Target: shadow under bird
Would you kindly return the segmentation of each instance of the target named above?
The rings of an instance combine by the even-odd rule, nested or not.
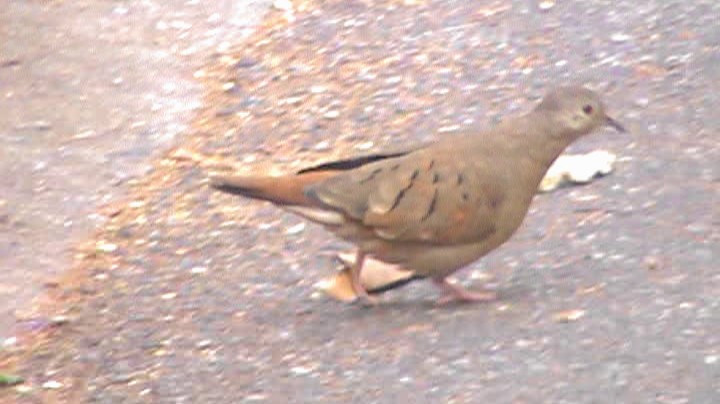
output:
[[[360,281],[364,264],[370,258],[413,273],[412,279],[429,278],[444,292],[439,301],[488,301],[497,297],[492,291],[479,289],[471,291],[447,281],[450,274],[480,258],[509,239],[522,223],[544,174],[564,149],[577,139],[604,125],[608,125],[624,133],[623,127],[607,115],[600,97],[594,92],[582,87],[571,86],[558,88],[548,93],[532,111],[524,115],[508,119],[489,129],[396,151],[347,158],[306,168],[293,174],[277,176],[212,175],[210,184],[220,191],[268,201],[323,226],[336,235],[357,246],[356,258],[349,269],[351,286],[356,296],[367,302],[375,301]]]

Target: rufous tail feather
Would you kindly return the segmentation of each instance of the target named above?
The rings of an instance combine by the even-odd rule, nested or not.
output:
[[[313,206],[317,203],[306,197],[304,188],[335,174],[329,171],[318,171],[304,174],[279,176],[251,176],[215,174],[210,176],[210,185],[214,188],[227,193],[244,196],[250,198],[269,201],[279,205]]]

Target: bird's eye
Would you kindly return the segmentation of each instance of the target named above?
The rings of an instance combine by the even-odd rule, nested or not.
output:
[[[583,112],[587,115],[588,115],[592,114],[593,110],[593,107],[590,105],[585,105],[583,108]]]

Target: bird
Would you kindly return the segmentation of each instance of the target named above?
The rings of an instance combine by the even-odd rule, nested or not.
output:
[[[551,89],[528,113],[502,120],[494,126],[403,148],[347,157],[306,167],[296,172],[277,176],[211,173],[209,182],[214,189],[230,194],[267,201],[320,225],[356,247],[355,258],[348,263],[350,287],[360,301],[373,305],[377,299],[366,290],[361,281],[361,272],[367,261],[412,273],[408,280],[429,279],[442,291],[437,303],[458,302],[487,302],[498,298],[494,291],[477,288],[469,290],[448,280],[448,276],[479,259],[510,239],[524,220],[540,182],[551,164],[571,143],[603,126],[609,126],[622,133],[626,129],[608,114],[599,94],[582,86],[564,86]],[[377,288],[382,291],[395,285]]]

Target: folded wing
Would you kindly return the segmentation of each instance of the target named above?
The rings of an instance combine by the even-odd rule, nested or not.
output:
[[[495,232],[495,215],[503,199],[502,188],[498,178],[488,173],[489,167],[449,153],[438,153],[425,149],[410,154],[373,162],[331,177],[306,187],[306,197],[330,209],[341,212],[372,230],[376,236],[386,240],[445,244],[477,242]]]

